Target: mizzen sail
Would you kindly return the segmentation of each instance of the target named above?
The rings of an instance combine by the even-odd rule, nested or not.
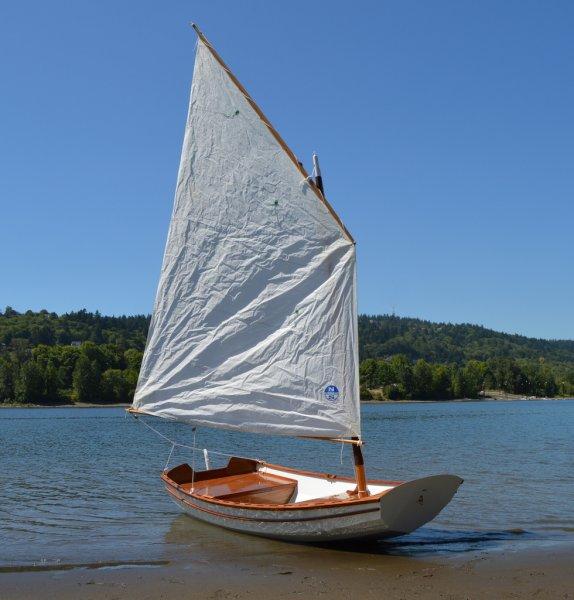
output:
[[[199,425],[272,434],[331,437],[360,435],[354,243],[336,216],[305,179],[284,144],[205,42],[198,41],[191,95],[173,211],[150,329],[133,406],[147,413]]]

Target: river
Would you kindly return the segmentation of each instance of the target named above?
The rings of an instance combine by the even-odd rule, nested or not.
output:
[[[217,553],[280,552],[284,544],[238,535],[193,521],[181,513],[164,492],[159,477],[170,452],[170,444],[119,408],[0,409],[0,568],[8,570],[40,565],[49,566],[156,562],[184,555],[196,561],[211,560]],[[367,473],[370,477],[405,480],[431,474],[454,473],[466,480],[448,507],[433,522],[412,535],[378,544],[382,552],[401,555],[458,554],[467,552],[553,545],[574,541],[574,400],[499,401],[365,404],[362,408]],[[337,444],[201,429],[196,432],[198,446],[312,470],[352,474],[350,450]],[[146,417],[146,422],[171,439],[190,445],[194,440],[189,426]],[[176,448],[169,464],[193,460],[190,449]],[[225,458],[211,453],[211,459],[215,465]],[[202,464],[203,455],[194,459]]]

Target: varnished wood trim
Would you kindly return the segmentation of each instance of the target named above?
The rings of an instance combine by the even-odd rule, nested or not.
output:
[[[361,447],[355,444],[352,448],[354,461],[354,466],[357,485],[357,492],[360,497],[369,495],[369,492],[367,486],[366,476],[363,456]]]
[[[208,498],[187,490],[180,485],[171,480],[168,474],[162,472],[161,479],[168,485],[189,497],[213,504],[229,507],[251,510],[291,511],[296,510],[313,510],[337,507],[344,507],[378,502],[389,490],[385,490],[376,494],[362,497],[358,496],[342,500],[331,501],[327,498],[321,498],[297,503],[281,505],[267,504],[246,504],[215,498]],[[321,477],[335,481],[354,482],[353,478],[338,476],[332,476],[294,469],[266,463],[259,464],[274,469],[315,477]],[[377,481],[372,481],[368,483],[383,485],[398,485],[403,482]]]
[[[260,522],[275,523],[288,522],[290,523],[311,521],[352,516],[374,512],[378,512],[379,508],[372,508],[337,514],[333,514],[320,516],[304,517],[277,519],[273,519],[257,517],[253,518],[248,516],[232,515],[215,511],[207,508],[198,506],[184,497],[180,496],[166,485],[167,492],[178,501],[195,510],[197,510],[222,518],[245,521],[252,522]],[[249,508],[251,507],[238,506],[239,509]],[[201,500],[205,502],[211,502],[211,500]]]
[[[337,443],[343,443],[355,445],[360,446],[364,445],[364,441],[360,439],[356,438],[333,438],[322,436],[296,436],[300,439],[306,440],[327,441]]]

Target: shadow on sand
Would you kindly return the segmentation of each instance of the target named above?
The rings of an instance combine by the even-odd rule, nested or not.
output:
[[[341,542],[336,542],[328,544],[316,544],[316,546],[350,552],[399,556],[425,556],[441,554],[462,554],[490,550],[534,538],[535,534],[521,530],[491,531],[456,530],[424,527],[413,534],[385,540],[372,540]]]

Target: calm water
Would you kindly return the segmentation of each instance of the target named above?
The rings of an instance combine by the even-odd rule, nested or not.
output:
[[[156,561],[184,554],[197,561],[208,560],[219,552],[281,552],[285,544],[241,536],[198,523],[183,515],[164,492],[158,476],[168,456],[170,445],[117,408],[75,409],[0,409],[0,567],[40,564],[84,564],[98,562]],[[379,543],[376,551],[411,555],[493,550],[503,547],[528,547],[574,541],[574,400],[541,401],[391,404],[363,406],[363,423],[368,473],[373,477],[404,479],[449,472],[466,479],[450,505],[431,525],[392,543]],[[342,448],[332,444],[202,430],[197,433],[197,445],[296,466],[350,474],[352,466],[349,448]],[[150,419],[150,423],[174,440],[192,444],[192,432],[187,426]],[[191,453],[183,448],[174,453],[171,463],[191,461]]]

